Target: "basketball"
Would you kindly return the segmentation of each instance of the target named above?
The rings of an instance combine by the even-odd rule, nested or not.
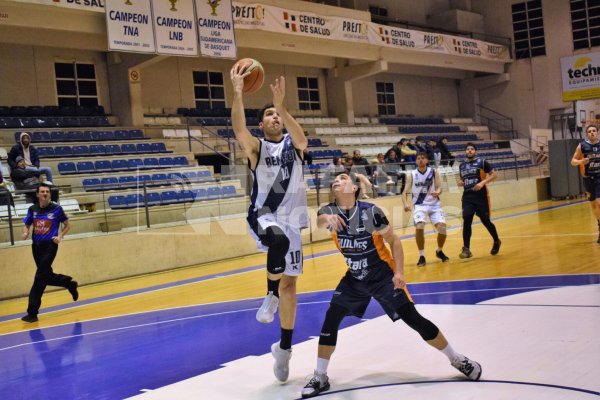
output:
[[[239,65],[242,65],[241,73],[244,73],[248,71],[252,71],[249,75],[244,78],[244,83],[243,94],[250,94],[255,92],[259,90],[262,86],[264,82],[264,70],[260,62],[254,59],[250,58],[239,59],[234,65],[233,68],[235,68]]]

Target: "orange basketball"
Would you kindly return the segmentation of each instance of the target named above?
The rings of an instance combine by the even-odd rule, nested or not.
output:
[[[257,60],[249,58],[239,59],[234,65],[233,68],[235,68],[239,65],[242,65],[241,73],[248,71],[252,71],[249,75],[244,78],[244,83],[243,94],[250,94],[255,92],[259,90],[262,86],[264,82],[264,70],[261,64]]]

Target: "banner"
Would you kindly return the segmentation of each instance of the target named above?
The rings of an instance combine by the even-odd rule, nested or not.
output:
[[[197,30],[194,18],[194,7],[193,0],[152,0],[152,7],[157,53],[168,55],[197,56]]]
[[[571,101],[600,98],[600,53],[590,53],[567,57],[561,57],[561,67],[562,85],[563,89],[562,98],[564,102]]]
[[[232,14],[231,0],[195,0],[197,20],[201,54],[212,57],[236,59],[237,55]]]
[[[155,47],[150,0],[107,0],[106,7],[106,15],[108,39],[108,46],[110,50],[150,53],[155,53]]]

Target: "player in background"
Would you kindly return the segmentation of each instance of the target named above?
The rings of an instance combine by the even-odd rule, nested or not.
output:
[[[600,141],[597,125],[590,125],[586,127],[586,133],[587,139],[581,142],[576,149],[571,161],[571,165],[575,166],[579,166],[586,192],[586,196],[589,201],[593,213],[598,223],[598,236],[597,243],[600,244]]]
[[[230,73],[234,94],[232,108],[232,126],[237,140],[247,156],[250,169],[254,179],[247,219],[251,234],[257,242],[257,248],[267,252],[267,294],[256,316],[258,321],[264,323],[272,322],[278,307],[281,327],[281,340],[271,346],[271,352],[275,359],[274,374],[279,381],[286,381],[288,377],[292,338],[296,315],[296,279],[302,272],[303,259],[302,254],[301,229],[308,227],[306,191],[303,178],[302,155],[308,143],[302,128],[284,107],[285,85],[285,77],[280,77],[270,86],[273,96],[273,104],[268,105],[259,113],[259,126],[264,133],[264,138],[259,139],[251,134],[246,125],[242,93],[244,85],[244,78],[250,72],[243,72],[239,66],[233,68]]]
[[[462,199],[463,229],[463,247],[459,256],[461,259],[466,258],[471,258],[472,254],[470,250],[470,241],[472,233],[472,224],[474,216],[477,215],[492,237],[493,239],[493,245],[490,253],[494,255],[498,254],[501,243],[495,226],[490,219],[490,200],[489,191],[487,185],[497,178],[496,172],[487,161],[477,157],[477,149],[475,144],[469,142],[465,147],[465,151],[467,160],[461,163],[459,169],[460,179],[457,185],[464,188]]]
[[[425,240],[424,229],[428,217],[438,232],[437,239],[437,244],[436,257],[446,263],[450,259],[444,254],[443,249],[447,236],[445,216],[441,207],[440,195],[442,192],[441,179],[438,170],[430,167],[427,153],[418,153],[416,162],[417,164],[417,169],[413,170],[408,174],[407,189],[402,197],[404,205],[405,211],[411,212],[411,202],[408,200],[409,190],[412,195],[412,203],[414,206],[413,218],[416,229],[415,237],[419,253],[419,259],[416,266],[426,266],[425,249]]]

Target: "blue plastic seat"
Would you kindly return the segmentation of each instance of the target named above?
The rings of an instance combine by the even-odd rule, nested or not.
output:
[[[206,200],[208,198],[207,189],[204,188],[194,189],[195,195],[195,200],[198,201]]]
[[[221,197],[221,192],[222,194],[221,188],[217,186],[212,186],[214,187],[209,187],[207,190],[207,195],[209,199],[217,198]]]
[[[119,187],[122,188],[128,188],[137,187],[137,177],[133,176],[122,176],[118,178]]]
[[[80,145],[78,146],[73,146],[72,148],[72,152],[73,156],[85,156],[89,155],[89,147],[84,145]]]
[[[129,133],[130,139],[136,139],[134,140],[144,139],[144,135],[142,131],[143,130],[135,129],[134,130],[130,130]]]
[[[129,145],[134,147],[136,152],[139,153],[151,153],[152,151],[152,147],[150,143],[140,143],[136,144],[131,144]]]
[[[224,198],[229,197],[233,197],[237,196],[237,192],[234,186],[232,185],[226,185],[222,187],[221,192],[221,196]]]
[[[118,178],[114,177],[106,177],[101,179],[101,185],[104,190],[118,189],[119,185],[119,183]]]
[[[121,152],[125,154],[134,154],[138,152],[138,151],[135,144],[129,143],[127,144],[122,144],[121,147]]]
[[[159,162],[157,158],[146,158],[142,161],[144,162],[144,167],[147,168],[155,168],[159,167]]]
[[[158,161],[160,167],[171,167],[175,165],[172,157],[160,157]]]
[[[107,160],[97,160],[99,161],[95,161],[94,164],[96,172],[100,172],[111,171],[111,162]]]
[[[173,158],[173,164],[176,166],[186,166],[188,165],[188,161],[186,157],[184,156],[178,156]]]
[[[60,174],[66,175],[69,174],[73,174],[77,173],[77,171],[76,166],[74,162],[59,162],[57,167]]]
[[[120,160],[112,160],[111,163],[111,169],[114,171],[120,171],[127,170],[129,169],[129,165],[128,160],[118,159]]]
[[[147,192],[147,196],[146,199],[148,206],[153,206],[162,204],[161,203],[161,194],[157,192]]]
[[[98,144],[94,144],[89,146],[89,155],[104,155],[106,154],[106,150],[104,145]]]
[[[43,131],[37,131],[32,133],[32,141],[35,142],[47,142],[51,141],[51,137],[49,132]],[[19,133],[20,135],[20,132],[16,132]]]
[[[212,178],[211,172],[208,170],[202,170],[197,172],[197,178],[204,181],[209,180]]]
[[[129,131],[123,130],[116,130],[114,134],[114,139],[117,140],[129,140],[130,138],[130,136]]]
[[[112,195],[114,196],[109,196],[108,200],[108,204],[111,209],[122,209],[127,208],[127,201],[126,196],[120,195]]]
[[[41,147],[37,147],[39,157],[42,158],[48,158],[55,157],[54,147],[43,146],[39,146]]]
[[[166,147],[165,143],[161,142],[157,142],[159,143],[151,143],[150,146],[150,152],[155,153],[165,153],[169,152]]]
[[[167,181],[167,175],[163,173],[157,173],[151,175],[153,185],[161,185],[166,183]]]
[[[128,168],[131,170],[143,169],[144,168],[144,164],[143,160],[139,158],[134,158],[136,159],[129,159],[128,162]]]
[[[101,188],[101,180],[98,178],[87,178],[82,180],[83,187],[85,191],[91,191],[100,190]]]
[[[177,192],[175,191],[163,191],[165,192],[161,192],[161,204],[163,205],[174,204],[178,202],[179,202],[179,196]]]
[[[111,155],[117,155],[122,153],[120,145],[112,144],[109,144],[105,145],[106,154]]]
[[[50,140],[53,141],[65,141],[65,133],[62,131],[53,131],[51,132],[50,133]]]
[[[82,162],[77,162],[77,169],[78,173],[91,173],[95,172],[95,168],[93,162],[89,161],[80,161]]]

